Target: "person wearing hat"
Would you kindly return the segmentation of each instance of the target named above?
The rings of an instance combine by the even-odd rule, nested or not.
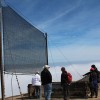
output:
[[[98,78],[97,74],[95,70],[95,68],[91,67],[90,72],[91,72],[90,75],[89,80],[90,84],[90,88],[91,96],[90,94],[91,98],[92,98],[94,95],[96,99],[98,95]]]
[[[94,94],[96,99],[98,95],[98,75],[97,71],[98,71],[95,65],[91,65],[90,72],[87,73],[82,76],[90,75],[89,76],[89,83],[90,93],[91,91],[90,97],[93,98]]]
[[[46,65],[44,66],[43,67],[43,71],[41,73],[41,81],[44,88],[44,94],[45,100],[51,100],[51,96],[52,88],[52,76],[49,70],[50,66]]]
[[[35,94],[36,98],[39,98],[40,96],[40,90],[41,82],[41,78],[38,71],[37,71],[32,79],[32,85],[35,89]]]
[[[90,68],[94,68],[95,72],[97,73],[98,83],[100,83],[100,73],[95,65],[94,64],[90,66],[92,67]]]

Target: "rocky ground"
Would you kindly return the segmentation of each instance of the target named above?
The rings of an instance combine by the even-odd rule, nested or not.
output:
[[[84,84],[83,83],[85,82],[79,82],[77,83],[73,83],[72,86],[72,90],[70,92],[74,93],[75,96],[72,97],[72,96],[68,99],[71,100],[100,100],[100,83],[99,85],[98,96],[96,99],[95,97],[91,98],[89,97],[90,93],[89,95],[90,92],[86,91],[88,92],[85,91],[89,89],[86,89],[85,90],[83,89],[87,86]],[[25,94],[22,95],[24,96],[18,96],[8,97],[4,99],[6,100],[45,100],[43,96],[43,92],[42,93],[42,97],[39,99],[40,98],[37,99],[33,97],[34,96],[29,97],[29,92]],[[54,87],[53,89],[54,95],[52,92],[52,96],[51,100],[63,100],[62,95],[61,89],[58,83],[56,83],[56,84],[52,86]],[[31,88],[29,88],[30,92],[31,90],[32,89],[33,92],[33,88]],[[43,89],[42,87],[42,92],[43,90]],[[85,95],[88,94],[88,96]]]
[[[43,96],[41,99],[31,98],[29,98],[27,94],[24,94],[22,99],[21,96],[17,96],[5,98],[5,100],[45,100]],[[69,98],[69,100],[100,100],[100,90],[99,88],[99,93],[98,98],[92,97],[94,98],[88,98],[90,97],[86,98],[78,98],[80,97],[73,98]],[[51,98],[51,100],[63,100],[63,98],[59,98],[55,97],[57,98]]]

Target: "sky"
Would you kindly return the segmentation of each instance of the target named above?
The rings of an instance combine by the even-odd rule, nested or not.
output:
[[[74,63],[72,62],[96,61],[100,61],[100,46],[99,48],[100,42],[100,17],[100,0],[49,0],[25,0],[19,1],[21,0],[5,0],[6,4],[10,6],[18,13],[30,23],[36,27],[43,32],[48,34],[48,51],[49,63],[55,63],[57,66],[57,63],[64,63],[68,64],[68,62]]]
[[[53,76],[53,81],[60,81],[60,76],[61,72],[60,70],[61,66],[66,66],[67,70],[73,75],[73,80],[75,81],[83,77],[82,75],[88,71],[89,71],[90,67],[92,64],[96,64],[96,65],[100,71],[100,22],[100,0],[5,0],[6,4],[10,6],[18,13],[30,23],[36,27],[43,32],[48,34],[48,51],[49,63],[53,66],[50,70]],[[20,82],[22,86],[23,92],[27,91],[27,84],[32,82],[31,81],[31,77],[33,76],[29,76],[28,79],[24,76],[20,76]],[[7,96],[11,95],[9,91],[11,91],[11,87],[10,86],[8,87],[10,88],[6,88],[6,94]],[[5,80],[7,84],[4,86],[8,86],[7,80],[8,81],[10,77],[11,80],[11,76],[5,76]],[[13,88],[17,88],[16,85],[15,80],[14,78]],[[9,85],[12,83],[9,80]],[[18,94],[16,91],[13,93]]]

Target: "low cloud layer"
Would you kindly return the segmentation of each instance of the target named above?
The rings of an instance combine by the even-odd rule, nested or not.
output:
[[[99,71],[100,69],[100,62],[92,62],[94,63],[82,64],[74,64],[70,66],[63,66],[67,68],[66,69],[66,70],[71,73],[73,77],[73,81],[76,81],[84,77],[82,75],[89,71],[92,64],[95,64],[97,67]],[[5,96],[8,97],[13,95],[11,94],[15,95],[19,95],[20,94],[17,82],[15,75],[11,75],[5,74]],[[19,75],[17,76],[18,78],[19,83],[22,93],[27,93],[28,91],[28,84],[31,84],[31,80],[33,76],[34,75]],[[57,66],[53,67],[51,66],[50,70],[51,74],[52,72],[53,82],[60,82],[61,74],[61,68],[62,66]]]

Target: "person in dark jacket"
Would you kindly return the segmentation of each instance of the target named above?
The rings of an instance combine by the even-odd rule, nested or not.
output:
[[[89,85],[91,94],[90,95],[91,99],[95,94],[96,99],[98,95],[98,76],[99,78],[98,73],[99,72],[95,65],[91,65],[91,67],[90,72],[87,73],[82,76],[90,75],[89,76]]]
[[[90,68],[94,68],[94,69],[97,74],[98,79],[99,77],[99,73],[98,75],[99,72],[96,66],[94,64],[90,66],[92,67]],[[82,76],[84,76],[88,75],[92,72],[90,71],[85,74]]]
[[[91,89],[91,96],[92,98],[95,94],[95,98],[97,98],[98,94],[98,83],[97,74],[94,68],[91,68],[90,71],[91,71],[89,79],[91,88],[90,91]]]
[[[45,65],[42,72],[41,73],[41,81],[44,88],[44,92],[45,100],[51,100],[51,96],[52,88],[52,76],[49,70],[50,67],[47,65]]]
[[[92,67],[90,68],[94,68],[94,69],[97,74],[98,83],[100,83],[100,73],[95,65],[94,64],[90,66]]]
[[[69,86],[67,82],[68,80],[67,72],[64,66],[63,68],[62,66],[61,71],[62,71],[61,76],[61,85],[63,88],[63,90],[64,100],[68,100],[67,99],[69,96]]]

